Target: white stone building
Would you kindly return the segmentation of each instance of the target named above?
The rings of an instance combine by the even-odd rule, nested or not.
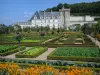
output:
[[[32,16],[30,20],[27,21],[29,22],[20,22],[14,23],[19,25],[22,27],[20,28],[29,27],[34,27],[38,25],[39,26],[45,26],[49,25],[51,29],[54,25],[56,27],[54,28],[62,27],[66,29],[68,29],[69,26],[76,24],[84,25],[86,23],[96,23],[96,21],[94,21],[94,18],[96,17],[90,16],[76,16],[70,15],[70,9],[63,9],[65,8],[61,9],[60,8],[59,12],[54,12],[50,11],[52,12],[38,11],[40,12],[37,11],[35,12],[33,16]]]

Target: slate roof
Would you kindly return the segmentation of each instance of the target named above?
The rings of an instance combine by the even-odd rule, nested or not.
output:
[[[42,18],[47,17],[55,17],[57,19],[59,15],[60,17],[60,13],[58,12],[50,12],[38,11],[40,12],[36,11],[30,20],[34,19],[35,15],[37,18],[38,19],[40,19],[40,17],[44,17]]]

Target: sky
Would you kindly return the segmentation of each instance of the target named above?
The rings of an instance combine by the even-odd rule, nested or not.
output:
[[[44,10],[48,8],[50,8],[59,4],[60,3],[66,3],[71,4],[83,2],[90,2],[99,1],[97,0],[0,0],[0,24],[3,24],[10,25],[16,22],[23,22],[27,21],[31,18],[35,11]]]

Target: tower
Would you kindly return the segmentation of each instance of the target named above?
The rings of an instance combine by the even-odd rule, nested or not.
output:
[[[70,25],[70,9],[64,9],[64,7],[58,11],[60,11],[60,24],[63,29],[68,30],[68,26]]]

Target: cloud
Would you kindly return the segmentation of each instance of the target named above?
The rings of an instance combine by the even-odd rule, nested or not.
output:
[[[32,12],[24,12],[25,15],[32,15],[34,13]]]
[[[33,12],[24,12],[24,18],[28,18],[28,17],[32,16]]]
[[[28,18],[30,16],[28,15],[24,15],[25,18]]]

